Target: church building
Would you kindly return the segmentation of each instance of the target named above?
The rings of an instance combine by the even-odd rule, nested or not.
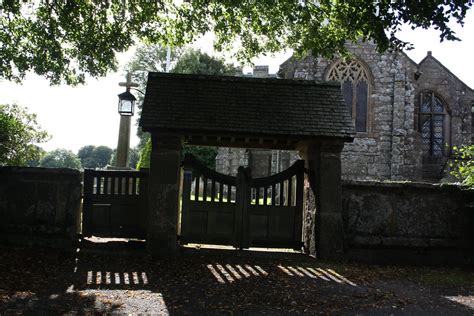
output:
[[[342,155],[342,175],[344,179],[355,180],[403,180],[436,182],[448,176],[449,165],[453,147],[472,144],[474,137],[474,91],[458,78],[429,52],[423,60],[417,64],[402,51],[394,50],[378,53],[374,44],[368,43],[350,44],[348,48],[352,55],[351,59],[336,58],[331,60],[311,55],[301,59],[291,57],[281,65],[278,74],[279,78],[299,80],[336,81],[340,83],[342,95],[346,104],[349,108],[356,131],[356,135],[353,143],[346,143]],[[228,174],[235,174],[239,165],[250,166],[254,177],[263,177],[286,169],[299,157],[296,152],[249,149],[239,149],[219,148],[216,160],[216,171]],[[257,72],[259,77],[271,77],[264,68],[260,67]]]

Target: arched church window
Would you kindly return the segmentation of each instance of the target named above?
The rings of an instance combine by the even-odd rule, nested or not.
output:
[[[420,94],[420,104],[419,109],[420,121],[419,128],[422,138],[423,154],[430,156],[441,156],[449,154],[449,142],[450,120],[446,106],[442,100],[432,91],[425,91]]]
[[[340,81],[342,93],[346,104],[349,108],[357,132],[366,132],[368,127],[368,113],[369,91],[369,75],[367,70],[360,61],[354,60],[346,60],[340,59],[333,64],[327,73],[326,80],[335,81]]]

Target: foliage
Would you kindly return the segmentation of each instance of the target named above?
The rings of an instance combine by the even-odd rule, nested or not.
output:
[[[465,185],[469,187],[474,188],[474,145],[468,145],[470,146],[457,147],[453,147],[454,155],[455,159],[451,166],[453,169],[450,173],[461,181]]]
[[[176,73],[196,74],[219,75],[230,75],[232,76],[236,74],[237,68],[230,64],[226,64],[223,59],[211,56],[198,50],[192,49],[187,49],[184,53],[177,61],[171,72]]]
[[[140,152],[137,147],[132,147],[134,148],[130,148],[129,153],[129,164],[130,168],[137,169],[137,167],[140,157]]]
[[[140,117],[142,105],[144,98],[144,94],[146,87],[148,72],[164,72],[166,69],[166,64],[167,48],[160,45],[140,45],[131,59],[125,66],[125,70],[133,74],[133,81],[139,84],[138,90],[142,92],[135,94],[137,98],[137,116]],[[142,131],[141,127],[138,127],[137,134],[140,140],[138,146],[138,150],[142,150],[149,138],[149,134]],[[182,54],[183,49],[172,48],[170,51],[170,64],[175,65],[176,61]]]
[[[148,168],[150,167],[150,162],[152,147],[151,140],[149,137],[147,141],[141,150],[140,153],[140,157],[137,165],[137,169]]]
[[[125,69],[129,72],[133,73],[134,79],[144,91],[146,85],[148,72],[166,72],[166,66],[167,48],[163,46],[155,44],[150,45],[140,45],[136,50],[130,61],[126,64]],[[173,67],[182,54],[184,49],[172,48],[170,51],[170,61],[171,67]],[[138,95],[138,98],[143,98],[143,95]]]
[[[196,146],[186,145],[183,149],[183,155],[187,153],[191,153],[192,154],[209,168],[213,170],[215,169],[215,160],[217,153],[217,149],[214,147]],[[152,146],[151,145],[151,140],[149,140],[143,148],[140,154],[140,159],[136,169],[146,168],[150,168],[150,162]]]
[[[235,75],[238,69],[230,64],[226,64],[224,60],[207,54],[195,49],[187,49],[185,50],[172,50],[171,58],[172,66],[171,72],[176,73],[200,74],[219,75]],[[166,63],[166,49],[156,45],[151,46],[142,46],[138,48],[136,53],[132,59],[127,65],[126,69],[135,75],[136,80],[140,85],[139,89],[145,91],[146,79],[145,74],[149,71],[163,71]],[[137,166],[138,169],[143,168],[148,168],[150,163],[151,147],[151,142],[149,134],[144,132],[139,128],[137,134],[141,140],[137,147],[140,151],[140,157]],[[201,159],[209,168],[214,168],[217,151],[211,148],[194,146],[186,146],[184,151],[188,150]],[[138,103],[139,111],[141,110],[143,96],[140,95]]]
[[[226,64],[224,60],[207,54],[195,49],[178,49],[174,48],[170,50],[170,60],[171,72],[178,73],[198,74],[221,75],[235,75],[237,70],[232,64]],[[140,45],[137,49],[134,55],[125,67],[126,71],[132,73],[135,81],[139,84],[139,90],[144,92],[146,88],[147,78],[148,72],[153,72],[157,71],[162,72],[166,70],[166,64],[167,48],[157,45]],[[141,151],[149,139],[149,134],[142,131],[140,126],[137,131],[137,135],[140,140],[137,148]],[[138,116],[140,116],[144,95],[138,92],[137,97]]]
[[[26,166],[31,167],[39,167],[40,162],[43,157],[45,156],[46,152],[44,149],[38,146],[34,145],[36,148],[37,153],[38,151],[38,155],[35,157],[31,159],[30,159],[26,162]]]
[[[91,145],[81,147],[79,150],[77,155],[81,162],[82,166],[85,168],[104,168],[110,161],[113,151],[112,149],[106,146],[98,146],[98,147]]]
[[[28,109],[15,104],[9,105],[0,105],[0,165],[19,166],[26,166],[30,161],[39,160],[42,150],[36,144],[46,142],[49,138],[48,134],[38,125],[36,114],[28,113]]]
[[[209,168],[213,170],[215,169],[215,161],[217,153],[217,149],[214,147],[196,146],[188,145],[183,147],[183,154],[189,153],[192,154],[205,165]]]
[[[382,51],[390,47],[406,47],[410,45],[395,38],[402,24],[407,23],[413,28],[425,28],[433,27],[439,32],[441,40],[457,40],[456,35],[448,23],[452,20],[462,25],[467,12],[472,6],[472,0],[450,1],[444,0],[422,1],[374,1],[356,0],[352,1],[272,0],[253,0],[231,1],[203,0],[183,1],[164,0],[160,1],[2,1],[0,5],[0,37],[1,49],[0,78],[20,81],[29,70],[48,78],[53,85],[65,82],[72,85],[84,82],[85,73],[95,77],[104,75],[111,70],[116,70],[116,53],[125,51],[138,41],[181,47],[211,31],[215,34],[214,47],[218,50],[233,49],[234,45],[238,46],[237,57],[246,61],[260,53],[271,53],[290,48],[300,55],[310,52],[327,57],[335,53],[345,53],[345,41],[373,40]]]
[[[81,162],[75,153],[69,150],[63,149],[57,149],[50,152],[46,153],[44,157],[41,160],[39,166],[49,168],[64,168],[81,169]]]

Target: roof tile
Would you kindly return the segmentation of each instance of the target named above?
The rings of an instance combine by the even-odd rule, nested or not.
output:
[[[140,124],[146,132],[154,129],[206,133],[204,132],[236,133],[272,136],[299,136],[310,137],[325,136],[347,138],[353,138],[354,128],[349,112],[343,100],[339,85],[331,83],[317,83],[313,81],[266,78],[231,77],[159,73],[150,72],[149,76]]]

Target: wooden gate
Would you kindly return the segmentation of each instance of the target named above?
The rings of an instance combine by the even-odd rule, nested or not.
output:
[[[221,174],[207,168],[191,155],[186,155],[183,163],[184,173],[182,204],[181,234],[180,239],[183,244],[190,243],[229,245],[239,248],[260,247],[301,249],[302,243],[302,224],[304,169],[304,161],[298,161],[288,169],[278,174],[269,177],[252,179],[249,169],[239,168],[238,176],[234,177]]]
[[[147,183],[148,173],[144,171],[101,171],[85,169],[84,174],[83,226],[82,231],[84,236],[113,237],[136,238],[145,238],[146,234],[147,198]]]

